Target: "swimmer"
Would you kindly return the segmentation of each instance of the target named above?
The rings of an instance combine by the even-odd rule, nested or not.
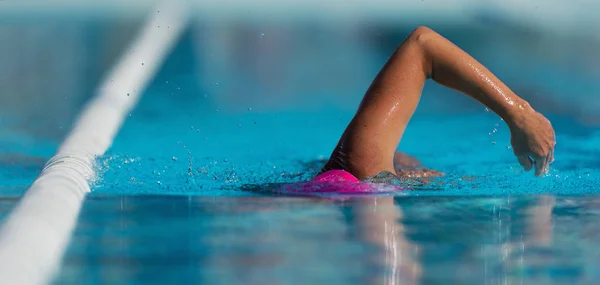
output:
[[[512,149],[518,161],[527,172],[535,167],[535,175],[540,176],[546,172],[549,166],[554,160],[555,134],[552,125],[544,116],[533,109],[528,102],[518,96],[479,62],[445,38],[429,28],[417,27],[396,50],[376,77],[367,91],[355,115],[345,130],[328,161],[314,181],[356,181],[391,175],[398,178],[437,176],[439,172],[428,170],[418,170],[418,161],[406,155],[396,151],[408,123],[417,107],[425,81],[430,78],[442,85],[459,91],[478,101],[500,116],[510,129]]]

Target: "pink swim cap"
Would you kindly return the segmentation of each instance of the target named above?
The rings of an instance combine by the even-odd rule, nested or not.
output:
[[[343,170],[330,170],[315,177],[309,182],[301,182],[284,185],[279,191],[280,193],[305,196],[324,196],[332,198],[346,198],[342,195],[386,194],[397,191],[398,187],[384,187],[378,186],[368,183],[360,183],[360,180],[350,173]]]
[[[359,180],[355,176],[348,172],[344,170],[329,170],[319,175],[312,179],[312,182],[359,182]]]

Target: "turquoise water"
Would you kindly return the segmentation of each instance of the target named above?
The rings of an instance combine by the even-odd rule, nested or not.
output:
[[[392,48],[330,48],[311,56],[359,61],[362,72],[344,76],[357,79],[324,84],[325,76],[336,70],[324,63],[322,78],[311,75],[311,65],[302,57],[290,59],[293,72],[277,82],[264,82],[209,66],[209,73],[185,66],[190,50],[188,37],[176,50],[130,116],[106,156],[98,160],[99,177],[93,182],[93,193],[87,198],[55,284],[566,284],[597,284],[600,277],[596,240],[600,237],[599,159],[600,129],[570,113],[583,99],[557,110],[548,100],[560,101],[571,94],[591,94],[600,86],[591,78],[576,76],[569,68],[549,67],[539,62],[519,68],[519,52],[498,47],[472,51],[522,96],[540,93],[550,95],[537,103],[553,122],[558,138],[555,161],[548,175],[538,179],[520,170],[509,146],[509,132],[498,117],[455,93],[431,84],[426,87],[422,102],[399,148],[419,158],[426,166],[444,172],[447,176],[433,184],[411,187],[385,196],[342,199],[289,197],[273,193],[281,183],[307,181],[320,169],[356,108],[371,79]],[[0,169],[0,215],[5,215],[32,181],[58,144],[61,138],[41,140],[19,131],[12,120],[2,119]],[[279,82],[292,90],[282,91],[275,87]],[[352,67],[347,63],[340,63],[339,70]]]
[[[274,197],[270,198],[236,197],[130,196],[121,197],[93,195],[86,203],[64,263],[63,272],[56,284],[376,284],[399,284],[382,282],[388,279],[400,280],[402,284],[562,284],[569,282],[579,284],[596,284],[599,279],[597,262],[599,253],[595,246],[597,238],[598,198],[594,196],[556,197],[551,195],[483,197],[425,197],[367,198],[343,202],[315,199]]]

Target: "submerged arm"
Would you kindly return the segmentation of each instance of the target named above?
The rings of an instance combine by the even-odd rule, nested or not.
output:
[[[511,130],[513,148],[520,162],[528,171],[535,160],[536,175],[542,174],[553,159],[554,133],[548,120],[534,110],[528,103],[513,92],[486,68],[461,49],[437,33],[425,27],[419,27],[409,35],[393,54],[374,80],[364,97],[356,114],[344,132],[325,169],[344,169],[361,178],[375,175],[382,171],[394,172],[393,156],[406,127],[418,104],[425,81],[430,78],[438,83],[461,92],[477,100],[502,117]]]

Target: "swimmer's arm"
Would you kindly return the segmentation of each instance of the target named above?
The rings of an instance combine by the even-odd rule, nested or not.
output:
[[[477,100],[502,117],[511,129],[513,148],[521,164],[528,170],[533,166],[530,157],[535,160],[536,174],[542,174],[553,159],[554,133],[549,122],[532,108],[528,103],[513,92],[486,68],[465,52],[437,33],[425,27],[419,27],[409,35],[393,54],[374,80],[364,97],[358,111],[342,136],[326,168],[340,168],[349,171],[359,178],[363,178],[375,175],[382,171],[394,171],[393,162],[393,155],[410,120],[418,104],[425,81],[430,78],[438,83],[461,92]]]

